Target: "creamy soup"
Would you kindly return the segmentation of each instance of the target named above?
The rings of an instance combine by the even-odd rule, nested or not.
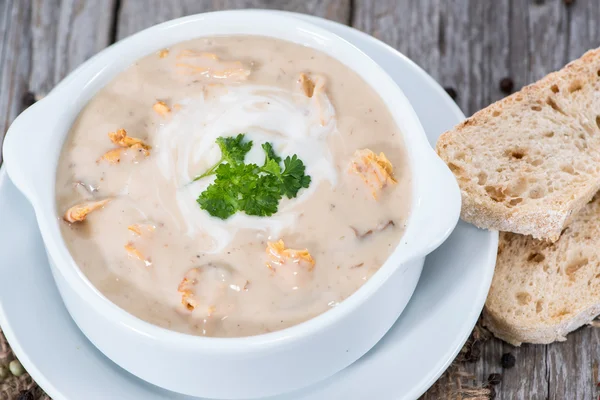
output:
[[[339,304],[366,282],[383,264],[401,240],[411,202],[411,177],[400,131],[379,96],[350,68],[314,49],[271,38],[245,36],[194,39],[144,57],[117,76],[84,107],[73,126],[61,154],[56,181],[57,209],[62,217],[62,234],[73,257],[88,279],[112,302],[143,320],[172,330],[197,335],[228,337],[253,335],[279,330],[303,322]]]

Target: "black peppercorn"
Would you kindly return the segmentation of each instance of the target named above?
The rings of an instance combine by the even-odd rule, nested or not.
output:
[[[514,82],[511,78],[507,77],[504,77],[500,82],[500,89],[503,93],[508,94],[512,93],[512,92],[514,88]]]
[[[499,384],[502,380],[502,375],[498,373],[493,373],[489,375],[488,380],[488,384],[494,386]]]
[[[25,92],[22,98],[22,108],[25,109],[32,105],[36,102],[35,95],[31,92]]]
[[[458,96],[458,95],[455,89],[451,87],[445,87],[444,89],[450,97],[454,100],[456,100]]]
[[[516,360],[514,356],[510,353],[506,353],[502,355],[501,359],[501,363],[502,367],[508,369],[514,367],[516,363]]]
[[[20,392],[17,398],[17,400],[35,400],[34,394],[30,391],[28,390],[24,390]]]

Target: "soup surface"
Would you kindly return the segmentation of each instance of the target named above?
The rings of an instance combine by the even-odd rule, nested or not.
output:
[[[338,61],[316,50],[272,38],[245,36],[198,38],[144,57],[117,76],[84,107],[73,126],[62,152],[57,173],[56,191],[58,212],[63,216],[62,233],[74,259],[91,282],[111,301],[143,320],[172,330],[198,335],[229,337],[253,335],[278,330],[300,323],[336,306],[360,287],[382,265],[398,244],[409,212],[411,179],[400,131],[380,98],[358,75]]]

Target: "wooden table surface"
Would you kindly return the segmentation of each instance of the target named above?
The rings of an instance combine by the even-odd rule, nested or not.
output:
[[[569,60],[579,57],[585,50],[600,45],[600,0],[281,0],[0,0],[0,142],[12,120],[36,98],[43,96],[72,69],[97,52],[115,41],[156,23],[185,15],[207,11],[249,7],[288,10],[320,16],[353,26],[378,38],[398,49],[430,73],[440,84],[456,94],[456,101],[467,116],[505,95],[499,83],[505,77],[512,78],[515,90],[559,68]],[[490,373],[503,373],[502,382],[495,387],[496,399],[597,399],[597,368],[600,357],[600,329],[583,328],[569,336],[568,341],[549,345],[525,345],[518,349],[494,339],[482,343],[480,360],[462,365],[463,370],[473,375],[475,383],[485,383]],[[427,393],[425,399],[452,398],[449,391],[443,391],[457,378],[445,376],[435,390]],[[511,352],[516,358],[516,367],[503,371],[500,362],[501,354]]]

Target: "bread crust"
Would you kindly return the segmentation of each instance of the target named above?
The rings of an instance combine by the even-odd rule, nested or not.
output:
[[[515,346],[519,346],[523,343],[540,344],[549,344],[558,341],[565,341],[567,334],[589,323],[597,317],[600,313],[600,304],[589,307],[572,318],[566,320],[556,325],[551,325],[523,326],[512,324],[505,319],[503,315],[494,312],[486,307],[484,309],[482,321],[483,325],[496,337],[506,342]]]
[[[563,341],[568,333],[590,322],[600,314],[600,254],[597,250],[600,245],[600,226],[597,222],[600,218],[600,192],[575,217],[571,225],[564,231],[559,240],[553,243],[537,240],[527,236],[504,232],[500,234],[496,267],[489,293],[483,310],[483,323],[496,337],[517,346],[523,343],[547,344],[556,341]]]
[[[474,114],[451,130],[441,135],[436,146],[437,153],[454,171],[461,189],[463,204],[461,214],[462,219],[481,228],[518,233],[553,242],[558,240],[561,232],[571,221],[573,216],[586,205],[600,188],[600,177],[588,181],[567,193],[560,193],[565,198],[563,202],[550,201],[542,207],[529,205],[526,201],[508,208],[505,203],[496,201],[473,182],[477,178],[462,170],[463,176],[457,173],[456,161],[446,149],[458,143],[469,141],[472,135],[484,133],[493,119],[507,110],[519,110],[528,111],[537,104],[549,104],[563,117],[574,120],[582,118],[581,129],[600,129],[597,118],[594,124],[583,116],[569,116],[555,103],[551,103],[554,95],[560,96],[562,93],[557,94],[559,86],[570,93],[572,87],[579,82],[591,82],[600,79],[600,48],[588,52],[559,71],[550,74],[538,81]],[[534,117],[527,119],[529,114],[523,113],[523,120],[517,119],[517,123],[528,124]],[[600,147],[589,151],[596,160],[596,152],[600,152]],[[589,102],[598,101],[590,97]],[[557,97],[558,102],[565,100]],[[478,149],[469,149],[472,153]],[[480,167],[485,171],[485,166]]]

